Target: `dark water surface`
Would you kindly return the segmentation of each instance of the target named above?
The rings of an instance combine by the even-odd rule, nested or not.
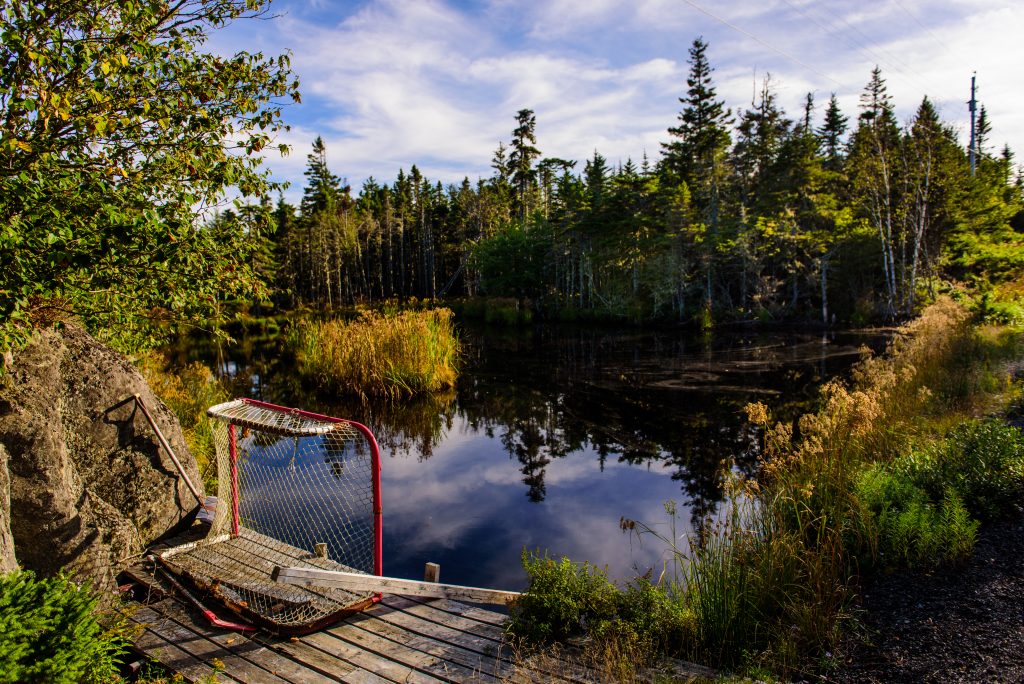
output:
[[[607,565],[612,578],[627,579],[652,567],[659,572],[666,549],[652,538],[639,541],[619,529],[622,517],[665,526],[664,501],[679,502],[681,534],[696,520],[715,511],[720,495],[717,473],[724,459],[733,459],[740,470],[754,468],[757,439],[744,421],[743,405],[751,401],[764,401],[778,418],[792,419],[810,408],[822,382],[848,372],[864,345],[881,350],[887,337],[877,332],[823,333],[726,331],[703,337],[676,331],[538,326],[521,332],[462,326],[465,364],[456,391],[410,402],[358,404],[321,396],[301,383],[281,342],[241,337],[240,344],[219,350],[189,342],[178,360],[202,359],[235,380],[237,394],[365,422],[376,434],[383,451],[384,567],[385,574],[419,579],[426,561],[440,562],[442,582],[515,589],[526,586],[519,558],[523,547]]]

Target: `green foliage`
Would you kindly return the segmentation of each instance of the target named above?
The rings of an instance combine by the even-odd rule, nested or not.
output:
[[[513,224],[478,244],[473,254],[474,263],[480,274],[481,288],[488,295],[499,297],[538,297],[543,291],[544,276],[551,246],[549,236],[540,230],[529,230],[518,224]]]
[[[975,304],[975,310],[982,319],[988,322],[999,325],[1014,325],[1019,326],[1024,324],[1024,303],[1018,298],[1005,298],[994,295],[991,291],[985,291]]]
[[[208,408],[231,399],[227,390],[206,366],[197,362],[178,369],[170,369],[164,359],[153,351],[141,356],[136,362],[153,392],[173,411],[179,421],[189,450],[195,458],[207,492],[216,491],[217,465],[215,444],[210,421],[205,414]]]
[[[963,559],[973,548],[979,523],[971,518],[955,488],[948,486],[937,501],[931,498],[905,467],[874,464],[862,472],[856,481],[856,495],[870,513],[876,531],[879,562],[882,566],[932,566],[944,561]]]
[[[286,56],[272,58],[244,52],[228,57],[207,54],[201,48],[213,31],[237,19],[259,15],[263,3],[244,0],[188,0],[168,6],[157,3],[18,0],[0,11],[0,108],[4,122],[0,150],[0,350],[26,339],[34,323],[54,310],[82,315],[92,330],[111,330],[116,342],[139,331],[139,320],[173,324],[211,314],[220,295],[253,292],[256,280],[247,258],[246,231],[237,224],[224,232],[198,227],[202,212],[221,203],[231,187],[244,196],[262,195],[270,188],[258,156],[281,127],[279,97],[299,98]]]
[[[76,684],[88,682],[108,682],[116,678],[118,665],[128,643],[125,628],[118,623],[106,628],[98,621],[96,613],[97,599],[88,586],[79,586],[63,575],[48,579],[38,579],[29,571],[18,571],[0,577],[0,682],[39,682]]]
[[[968,421],[956,426],[945,439],[915,455],[912,474],[933,499],[943,495],[947,488],[951,488],[959,495],[972,515],[986,520],[1000,517],[1019,508],[1024,500],[1024,437],[1019,429],[1008,425],[997,419]]]
[[[523,550],[522,561],[529,583],[528,589],[512,607],[508,631],[527,640],[540,642],[565,639],[572,636],[586,634],[590,626],[611,621],[616,617],[620,599],[619,591],[607,578],[606,572],[587,563],[576,564],[566,557],[556,561],[544,555]]]

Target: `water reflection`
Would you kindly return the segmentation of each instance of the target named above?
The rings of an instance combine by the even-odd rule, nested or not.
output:
[[[764,400],[781,419],[794,418],[809,407],[821,383],[858,360],[862,343],[880,348],[885,336],[861,334],[737,333],[698,338],[674,332],[538,327],[523,334],[464,328],[465,368],[456,391],[411,401],[358,404],[320,396],[301,385],[286,351],[272,344],[251,344],[225,350],[221,368],[230,371],[239,393],[362,421],[373,429],[384,451],[385,557],[389,573],[418,577],[424,561],[441,562],[447,581],[517,588],[525,581],[517,560],[521,548],[542,548],[607,565],[618,578],[659,565],[664,549],[640,548],[617,528],[621,516],[655,523],[663,518],[662,501],[675,498],[687,506],[692,525],[715,511],[721,495],[720,464],[727,458],[748,472],[756,462],[756,438],[744,421],[742,407],[751,400]],[[182,356],[195,356],[199,347],[193,343]],[[208,363],[216,356],[199,353]]]

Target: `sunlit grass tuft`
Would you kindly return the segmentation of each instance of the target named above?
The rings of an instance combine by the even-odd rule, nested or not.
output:
[[[216,490],[216,451],[211,424],[205,413],[209,407],[230,400],[230,395],[224,386],[204,364],[195,362],[177,370],[170,369],[162,356],[154,352],[147,352],[135,362],[153,391],[178,418],[187,446],[195,458],[207,492]]]
[[[460,347],[452,322],[452,311],[443,308],[424,311],[405,311],[385,315],[365,311],[355,321],[306,322],[293,329],[289,341],[297,356],[299,372],[325,390],[341,395],[396,397],[443,390],[454,386],[457,377]]]

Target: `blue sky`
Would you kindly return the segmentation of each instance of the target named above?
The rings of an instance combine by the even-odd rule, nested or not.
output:
[[[979,101],[985,105],[993,125],[991,145],[997,151],[1007,142],[1024,163],[1024,3],[1019,0],[762,0],[551,0],[547,1],[385,0],[334,2],[327,0],[277,0],[269,7],[275,18],[239,22],[214,36],[209,47],[214,51],[259,50],[274,55],[290,50],[293,68],[301,80],[302,104],[287,107],[284,116],[293,129],[280,137],[294,149],[288,157],[266,159],[276,178],[292,182],[289,199],[300,197],[306,157],[317,134],[325,138],[330,168],[358,188],[368,176],[390,183],[400,169],[416,164],[428,178],[448,183],[490,175],[489,162],[499,141],[508,141],[517,110],[528,107],[536,112],[538,145],[543,155],[583,160],[597,150],[614,164],[646,154],[657,159],[668,126],[674,125],[686,86],[688,48],[698,35],[705,38],[719,94],[734,111],[748,107],[759,83],[769,72],[781,104],[791,117],[798,117],[807,91],[815,93],[818,122],[830,93],[835,92],[845,113],[855,122],[858,98],[875,64],[881,67],[903,123],[927,94],[966,143],[969,127],[967,104],[971,74],[977,72]]]

